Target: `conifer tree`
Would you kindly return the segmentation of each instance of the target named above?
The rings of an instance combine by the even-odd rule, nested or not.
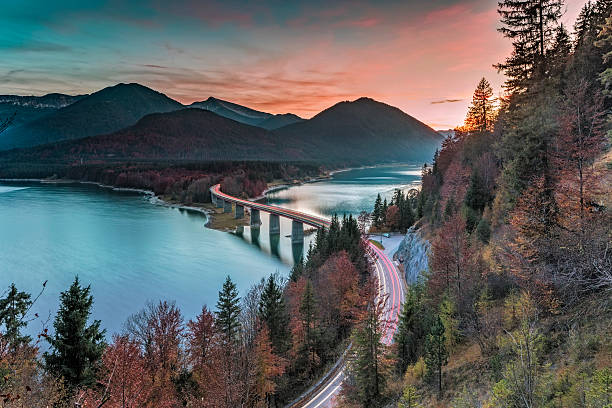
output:
[[[373,209],[372,216],[373,222],[376,227],[380,226],[381,217],[382,205],[382,199],[380,193],[377,196],[374,206],[374,211]]]
[[[270,275],[267,280],[261,294],[258,313],[262,322],[264,322],[269,330],[269,336],[276,355],[283,355],[289,347],[290,341],[288,328],[289,326],[289,319],[281,286],[278,282],[278,278],[274,275]]]
[[[305,359],[312,368],[316,362],[316,348],[318,341],[317,315],[316,304],[312,283],[308,279],[301,301],[299,310],[301,317],[304,334],[304,342],[303,349],[306,359]]]
[[[498,30],[505,36],[512,40],[514,49],[511,56],[507,58],[505,62],[496,66],[499,70],[503,70],[508,78],[506,85],[507,90],[512,93],[525,91],[532,79],[543,79],[547,73],[546,54],[554,39],[558,22],[562,14],[562,0],[504,0],[499,2],[499,12],[503,26]]]
[[[427,309],[424,304],[424,288],[422,284],[417,283],[409,287],[406,296],[399,322],[394,338],[397,352],[396,361],[396,369],[398,373],[403,374],[409,365],[415,363],[422,354],[423,350],[423,345],[427,332],[426,328],[429,318],[429,314]]]
[[[20,345],[29,343],[31,339],[29,336],[21,334],[21,329],[27,325],[27,321],[25,321],[26,315],[32,303],[30,294],[24,292],[18,291],[15,285],[11,284],[5,297],[0,299],[0,327],[4,327],[3,336],[8,342],[11,349],[16,350]]]
[[[493,97],[493,91],[489,82],[483,77],[478,84],[476,89],[474,92],[472,102],[468,110],[468,113],[465,121],[465,125],[468,131],[492,131],[494,116]]]
[[[238,340],[238,334],[240,326],[239,315],[240,317],[240,300],[236,286],[228,275],[223,285],[222,289],[219,293],[219,297],[217,302],[216,323],[216,327],[223,336],[223,340],[228,348]]]
[[[386,218],[387,212],[389,206],[387,202],[387,201],[386,197],[383,202],[382,208],[381,211],[382,215],[381,216],[381,222],[383,225],[386,224],[387,220]]]
[[[63,379],[70,388],[94,386],[96,379],[96,375],[101,363],[101,359],[106,345],[104,341],[105,330],[100,329],[101,321],[95,320],[91,325],[87,325],[93,303],[93,298],[90,293],[90,286],[81,287],[79,280],[77,276],[68,290],[60,294],[60,307],[53,324],[55,331],[54,335],[47,338],[51,349],[44,354],[45,365],[48,371]]]
[[[425,361],[428,373],[431,377],[435,376],[439,395],[442,393],[442,367],[448,363],[448,352],[446,348],[445,328],[441,319],[438,315],[434,320],[434,322],[426,339],[425,348],[426,346],[426,356]]]
[[[384,301],[375,299],[373,294],[353,332],[352,339],[353,346],[351,360],[349,366],[349,372],[354,380],[356,392],[353,398],[364,407],[376,406],[384,390],[385,384],[385,364],[383,360],[385,347],[382,341],[383,335],[383,317]]]

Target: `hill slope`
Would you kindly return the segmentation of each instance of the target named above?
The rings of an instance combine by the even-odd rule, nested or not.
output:
[[[292,124],[302,122],[305,120],[298,116],[290,113],[284,114],[279,114],[271,116],[266,119],[258,124],[257,126],[270,130],[280,128]]]
[[[246,124],[261,127],[267,129],[275,129],[293,123],[304,120],[298,116],[290,113],[274,115],[269,113],[255,110],[241,105],[212,97],[209,97],[207,100],[193,103],[188,107],[193,108],[204,109],[215,113],[221,116]]]
[[[74,96],[56,93],[52,93],[42,96],[28,96],[6,95],[0,95],[0,120],[11,117],[13,117],[13,121],[9,129],[37,119],[41,117],[73,103],[85,97],[87,95],[78,95]]]
[[[0,154],[0,160],[5,161],[30,162],[89,162],[135,160],[171,161],[176,160],[202,161],[217,160],[272,160],[297,158],[301,155],[288,149],[283,151],[279,146],[277,136],[264,129],[247,125],[225,118],[208,111],[199,109],[185,109],[166,113],[151,114],[144,117],[134,125],[114,133],[13,151]]]
[[[299,146],[309,158],[327,160],[348,160],[367,163],[386,161],[429,161],[443,139],[439,134],[426,125],[396,108],[369,98],[361,98],[351,102],[341,102],[323,111],[307,121],[286,126],[274,131],[283,140],[283,144],[289,146]]]
[[[145,115],[156,112],[167,112],[183,108],[179,102],[175,101],[160,93],[141,85],[133,84],[120,84],[102,89],[75,102],[32,121],[9,129],[0,140],[0,150],[15,147],[31,146],[55,142],[62,140],[79,138],[116,131],[133,124]]]

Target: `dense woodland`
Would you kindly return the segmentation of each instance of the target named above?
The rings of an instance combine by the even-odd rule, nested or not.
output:
[[[612,407],[611,316],[612,261],[611,174],[610,139],[605,136],[610,127],[612,71],[612,4],[608,1],[588,2],[580,14],[571,35],[560,22],[562,3],[558,1],[509,1],[500,1],[501,33],[513,42],[513,54],[496,66],[508,76],[503,96],[496,100],[486,78],[479,81],[464,125],[444,141],[430,165],[423,165],[421,190],[413,208],[423,235],[432,242],[429,270],[424,272],[422,281],[409,288],[395,342],[388,354],[387,388],[380,393],[379,401],[393,400],[402,407],[441,406],[464,407]],[[392,206],[381,204],[378,219],[380,225],[395,223],[388,215]]]
[[[609,132],[612,83],[612,3],[602,0],[586,3],[571,33],[560,22],[563,4],[556,0],[500,1],[501,33],[513,42],[513,54],[496,66],[508,76],[504,95],[496,100],[486,79],[479,81],[464,125],[445,141],[430,165],[423,165],[422,188],[417,196],[397,193],[391,203],[377,202],[372,219],[373,227],[404,230],[414,222],[431,244],[429,268],[418,283],[409,286],[393,345],[384,344],[384,298],[376,298],[377,283],[371,279],[360,222],[352,218],[334,219],[330,230],[320,233],[305,262],[296,265],[286,283],[273,274],[240,298],[229,276],[220,291],[217,306],[186,322],[177,306],[163,302],[150,304],[129,319],[124,333],[116,334],[106,345],[102,322],[87,321],[93,302],[88,287],[77,281],[63,293],[53,331],[34,339],[22,335],[34,297],[11,286],[0,298],[0,393],[5,407],[81,406],[230,407],[279,406],[289,401],[324,372],[350,344],[346,379],[338,403],[347,407],[397,406],[402,407],[611,407],[612,399],[611,287],[612,283],[610,188],[612,182]],[[38,354],[39,341],[51,347],[41,358]]]
[[[345,349],[353,328],[358,327],[375,302],[376,284],[371,278],[365,243],[356,218],[334,218],[328,230],[319,233],[306,261],[295,264],[288,281],[274,274],[255,285],[241,298],[229,275],[220,291],[218,301],[214,308],[203,307],[199,315],[187,321],[176,304],[167,302],[150,303],[129,318],[124,332],[106,336],[102,321],[89,321],[94,301],[89,288],[76,279],[60,296],[60,308],[53,322],[53,328],[45,329],[35,340],[22,333],[30,321],[40,319],[29,311],[37,299],[11,285],[0,298],[0,407],[102,407],[251,407],[282,406],[297,396],[335,362]],[[40,356],[39,348],[49,349]]]

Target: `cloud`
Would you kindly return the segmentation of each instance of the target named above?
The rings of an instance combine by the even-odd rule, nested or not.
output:
[[[445,99],[441,100],[438,100],[430,102],[430,104],[438,104],[453,103],[462,101],[464,99]]]

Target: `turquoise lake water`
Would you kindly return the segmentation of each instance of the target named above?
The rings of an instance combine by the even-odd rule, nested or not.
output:
[[[141,309],[148,300],[175,300],[187,319],[194,317],[205,304],[213,310],[221,284],[228,273],[237,284],[241,294],[262,278],[276,271],[286,275],[295,259],[301,255],[313,237],[308,235],[304,246],[292,246],[289,237],[291,222],[281,218],[281,236],[269,236],[266,216],[262,213],[263,224],[259,231],[246,228],[235,234],[207,229],[202,214],[154,204],[148,196],[135,193],[117,192],[90,185],[74,184],[4,183],[0,184],[0,295],[12,281],[22,290],[37,294],[45,280],[49,283],[33,309],[42,318],[31,323],[28,333],[35,334],[46,319],[51,322],[58,306],[59,293],[70,285],[76,274],[84,284],[90,284],[94,298],[93,317],[101,320],[109,335],[121,331],[127,317]],[[331,180],[293,187],[272,194],[269,202],[319,215],[370,210],[377,193],[390,197],[396,187],[418,186],[420,173],[418,166],[403,165],[339,172]]]

